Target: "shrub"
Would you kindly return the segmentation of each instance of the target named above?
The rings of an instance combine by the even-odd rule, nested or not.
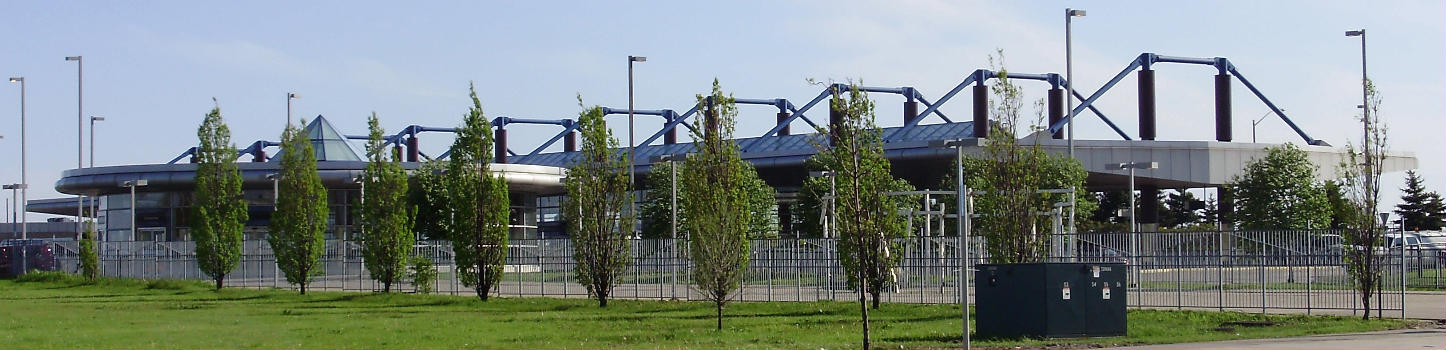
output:
[[[425,257],[415,257],[410,267],[411,271],[412,282],[417,294],[428,294],[433,292],[433,286],[438,274],[431,260]]]

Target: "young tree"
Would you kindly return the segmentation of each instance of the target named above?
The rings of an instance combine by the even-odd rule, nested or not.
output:
[[[1322,184],[1331,216],[1328,228],[1333,229],[1339,229],[1344,228],[1345,223],[1350,219],[1351,213],[1355,210],[1346,198],[1340,181],[1328,180]]]
[[[891,165],[884,156],[881,130],[875,123],[874,105],[866,93],[853,86],[847,88],[835,83],[831,108],[843,118],[833,129],[819,132],[830,136],[830,144],[814,156],[826,169],[834,172],[838,233],[838,256],[848,275],[848,284],[860,293],[860,302],[864,304],[863,293],[871,295],[873,308],[879,308],[881,292],[892,285],[892,270],[901,258],[902,245],[894,239],[907,236],[906,219],[897,213],[904,204],[901,198],[886,195],[898,181],[891,174]]]
[[[617,152],[618,144],[604,122],[602,108],[585,106],[578,119],[582,133],[581,156],[569,170],[566,184],[567,196],[562,209],[568,219],[570,238],[574,246],[575,277],[598,302],[600,307],[605,307],[618,278],[626,269],[630,261],[630,238],[633,220],[627,210],[632,201],[625,154]]]
[[[82,275],[86,281],[94,282],[99,276],[99,260],[94,223],[93,221],[86,221],[84,234],[79,247],[80,251],[79,255]]]
[[[197,132],[199,144],[193,157],[197,160],[196,185],[193,195],[194,202],[190,220],[191,236],[196,245],[195,251],[199,269],[214,280],[217,290],[222,288],[226,276],[240,263],[244,224],[248,218],[247,205],[242,196],[242,186],[241,175],[235,161],[236,155],[235,146],[231,142],[229,128],[224,121],[218,107],[214,107],[206,116]]]
[[[1252,230],[1302,229],[1319,229],[1328,227],[1330,223],[1330,209],[1323,185],[1315,180],[1317,168],[1307,157],[1305,152],[1291,143],[1268,148],[1266,157],[1249,162],[1242,173],[1234,178],[1229,186],[1235,193],[1235,209],[1233,220],[1240,223],[1239,227]]]
[[[276,256],[276,262],[288,282],[299,286],[300,293],[304,295],[313,276],[319,272],[320,259],[324,251],[324,239],[329,213],[327,192],[319,177],[315,152],[309,138],[300,128],[288,125],[282,136],[279,189],[276,210],[272,216],[268,241]]]
[[[702,120],[696,121],[692,136],[695,141],[695,152],[684,161],[680,172],[682,192],[690,195],[678,199],[689,236],[690,257],[695,267],[692,275],[697,289],[708,299],[715,303],[717,315],[717,329],[722,330],[723,309],[733,291],[740,286],[742,277],[747,267],[750,243],[748,239],[749,199],[745,186],[751,181],[747,177],[750,165],[742,161],[736,144],[731,140],[737,111],[734,98],[730,95],[724,95],[719,84],[715,78],[710,95],[697,95],[698,110],[703,111]]]
[[[825,199],[830,195],[830,179],[826,177],[810,177],[805,179],[797,194],[797,202],[792,206],[794,231],[802,238],[820,238],[825,237],[825,221],[828,217],[823,214],[829,202]],[[896,178],[885,188],[885,192],[911,191],[916,188],[906,180]],[[826,171],[831,169],[822,163],[819,157],[811,157],[804,162],[805,169],[811,171]],[[921,196],[915,195],[895,196],[897,201],[901,206],[919,202]],[[945,235],[951,235],[955,233],[951,230],[946,230]],[[949,201],[940,197],[940,201]]]
[[[963,159],[966,183],[971,189],[985,192],[975,198],[975,210],[983,216],[973,222],[986,239],[986,248],[993,264],[1040,262],[1047,258],[1048,228],[1052,219],[1037,213],[1052,210],[1052,203],[1068,201],[1068,194],[1041,193],[1040,190],[1070,188],[1076,189],[1075,204],[1079,213],[1095,212],[1095,206],[1083,186],[1086,172],[1078,161],[1066,156],[1053,156],[1044,152],[1037,141],[1031,144],[1022,144],[1016,137],[1016,130],[1021,124],[1020,116],[1023,110],[1022,91],[1010,79],[1004,66],[1001,50],[998,57],[991,57],[991,65],[998,64],[998,79],[991,89],[994,99],[989,100],[993,125],[975,125],[976,128],[991,127],[981,157]],[[1036,102],[1036,129],[1041,122],[1042,103]]]
[[[425,161],[413,174],[410,180],[408,200],[410,206],[416,209],[412,230],[423,240],[446,240],[449,236],[446,228],[447,222],[451,219],[452,211],[448,204],[448,196],[445,173],[447,161]]]
[[[1348,272],[1353,279],[1364,308],[1363,319],[1368,319],[1370,315],[1370,300],[1379,294],[1382,286],[1384,262],[1379,250],[1384,237],[1384,225],[1377,216],[1380,197],[1380,179],[1383,172],[1382,164],[1385,159],[1387,138],[1386,127],[1381,124],[1378,113],[1381,97],[1373,84],[1368,79],[1365,83],[1367,101],[1361,118],[1363,129],[1362,142],[1359,147],[1348,145],[1346,159],[1344,160],[1341,183],[1351,210],[1347,214],[1343,226],[1342,238],[1346,245],[1355,248],[1347,250],[1345,258]],[[1380,309],[1376,313],[1380,318]]]
[[[452,146],[445,179],[448,207],[451,211],[446,227],[454,252],[457,271],[464,286],[472,287],[481,301],[486,301],[502,276],[508,246],[510,203],[506,180],[500,176],[494,176],[489,170],[493,155],[493,136],[474,88],[469,84],[469,96],[472,102]]]
[[[1402,188],[1403,194],[1401,198],[1402,202],[1396,206],[1396,214],[1401,217],[1403,229],[1411,231],[1434,230],[1441,230],[1443,225],[1443,219],[1446,219],[1446,208],[1443,204],[1442,197],[1434,191],[1427,192],[1423,184],[1423,181],[1414,170],[1407,171],[1406,188]]]
[[[378,118],[375,112],[368,118],[369,138],[367,146],[368,163],[362,174],[363,193],[358,211],[361,221],[364,261],[372,279],[382,282],[384,292],[390,292],[392,284],[405,279],[416,238],[411,229],[415,209],[407,202],[408,178],[400,163],[385,145],[383,139],[385,131],[380,127]]]

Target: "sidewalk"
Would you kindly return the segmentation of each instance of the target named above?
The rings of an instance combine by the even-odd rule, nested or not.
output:
[[[1287,338],[1242,340],[1196,343],[1188,343],[1111,348],[1125,350],[1229,349],[1250,350],[1305,350],[1364,349],[1385,350],[1446,349],[1446,329],[1409,329],[1389,331],[1348,334],[1327,335]]]

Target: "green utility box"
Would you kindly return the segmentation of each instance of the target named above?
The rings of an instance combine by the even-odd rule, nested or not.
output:
[[[1016,338],[1060,338],[1124,336],[1127,330],[1126,309],[1127,284],[1125,263],[1024,263],[1020,264],[978,264],[975,274],[977,332],[981,337]]]

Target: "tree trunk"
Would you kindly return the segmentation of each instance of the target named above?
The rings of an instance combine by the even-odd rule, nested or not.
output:
[[[722,315],[723,309],[723,302],[715,302],[716,307],[717,323],[717,330],[721,331],[722,329],[723,313]]]
[[[390,293],[391,282],[390,281],[386,281],[382,284],[384,284],[384,293]]]
[[[608,297],[607,299],[606,295],[603,295],[599,296],[599,306],[604,308],[607,307]]]
[[[875,289],[869,293],[872,295],[872,308],[876,310],[880,308],[880,293],[877,291],[880,289]]]
[[[223,286],[224,276],[223,274],[215,279],[215,282],[216,290],[221,290]]]
[[[306,292],[307,283],[303,282],[301,283],[300,284],[300,294],[305,296]]]
[[[1369,320],[1371,312],[1370,301],[1370,292],[1368,291],[1362,294],[1362,302],[1364,306],[1363,308],[1364,312],[1361,320]]]

